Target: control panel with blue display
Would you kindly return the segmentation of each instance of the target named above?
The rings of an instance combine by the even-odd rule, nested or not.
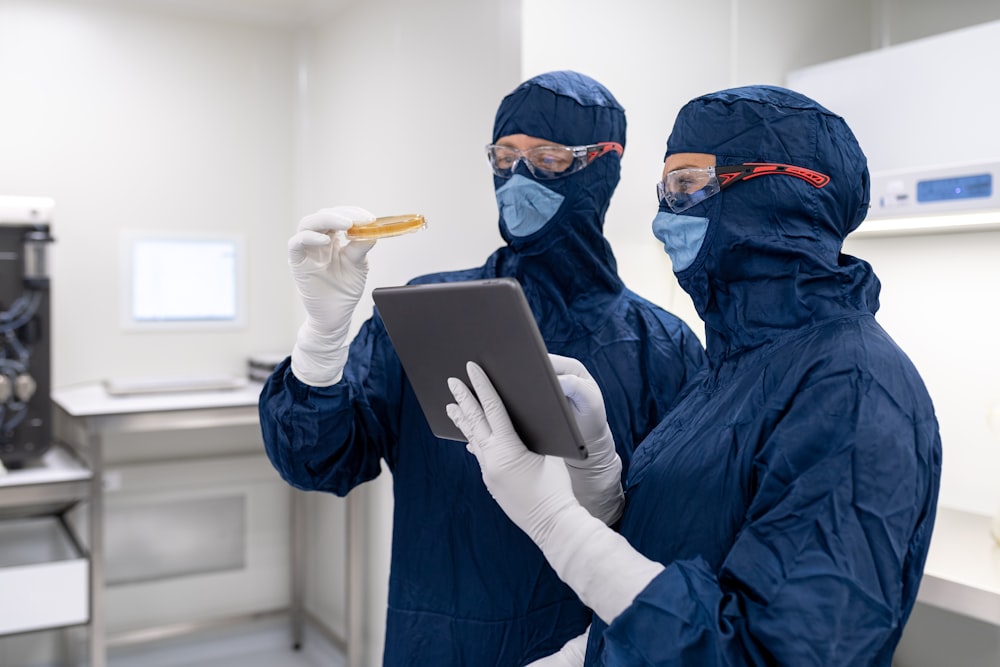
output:
[[[916,199],[918,203],[927,202],[938,202],[991,197],[993,192],[993,173],[986,172],[971,175],[919,180],[916,185]]]
[[[948,214],[990,210],[1000,210],[1000,196],[993,184],[1000,173],[1000,160],[993,162],[902,170],[887,172],[871,172],[871,207],[868,215],[869,219]]]

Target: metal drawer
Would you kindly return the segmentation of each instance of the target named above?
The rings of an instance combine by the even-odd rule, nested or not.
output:
[[[0,592],[0,635],[83,624],[89,621],[89,562],[58,517],[49,517],[0,521]]]

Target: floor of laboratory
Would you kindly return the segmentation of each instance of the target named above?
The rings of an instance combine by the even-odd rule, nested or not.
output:
[[[346,667],[346,657],[320,634],[307,628],[301,650],[291,650],[288,623],[277,625],[271,622],[254,624],[223,630],[210,631],[130,646],[113,646],[108,653],[108,667]]]

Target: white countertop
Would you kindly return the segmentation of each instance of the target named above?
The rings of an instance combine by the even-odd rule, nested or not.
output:
[[[920,602],[1000,626],[1000,546],[991,534],[992,517],[944,507],[939,507],[929,552],[918,596]]]
[[[123,396],[114,396],[108,393],[102,383],[96,382],[53,390],[51,396],[53,401],[70,415],[77,417],[216,408],[256,406],[263,384],[250,381],[241,387],[222,390],[190,391],[167,391],[160,393],[148,393]]]

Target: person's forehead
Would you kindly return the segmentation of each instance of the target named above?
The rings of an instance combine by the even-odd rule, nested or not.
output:
[[[559,146],[560,144],[549,139],[522,134],[514,134],[501,137],[497,139],[496,144],[515,148],[521,150],[525,150],[540,146]]]
[[[716,165],[716,155],[705,153],[676,153],[668,156],[664,163],[663,174],[665,175],[671,171],[686,168],[702,168]]]

